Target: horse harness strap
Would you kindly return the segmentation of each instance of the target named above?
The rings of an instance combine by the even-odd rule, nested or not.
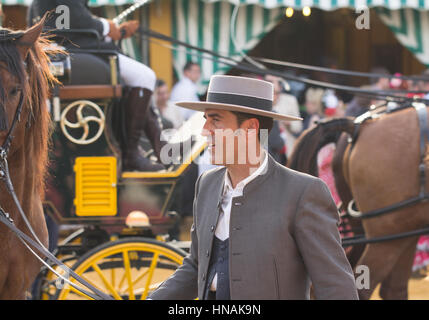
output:
[[[427,109],[425,104],[419,103],[414,103],[413,105],[418,115],[419,120],[420,136],[420,162],[419,166],[420,178],[420,192],[419,197],[426,200],[429,198],[429,194],[427,194],[425,189],[426,181],[426,169],[425,162],[426,144],[429,143],[429,130],[427,120]]]
[[[357,236],[351,237],[346,237],[342,238],[342,247],[347,247],[361,244],[378,243],[382,242],[395,240],[402,239],[410,237],[420,236],[429,234],[429,226],[423,228],[407,232],[396,234],[376,237],[367,239],[364,235]]]

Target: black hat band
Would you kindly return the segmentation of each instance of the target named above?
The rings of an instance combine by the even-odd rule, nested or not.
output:
[[[216,103],[229,104],[248,107],[250,108],[257,109],[265,111],[272,111],[272,101],[267,99],[260,98],[249,96],[234,94],[222,93],[212,92],[208,92],[207,98],[206,102]]]

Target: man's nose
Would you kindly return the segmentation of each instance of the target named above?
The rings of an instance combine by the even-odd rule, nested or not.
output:
[[[209,137],[211,135],[210,130],[209,130],[206,128],[204,126],[201,132],[201,135],[205,137]]]
[[[208,121],[206,121],[202,129],[201,135],[207,137],[211,136],[211,132],[210,125]]]

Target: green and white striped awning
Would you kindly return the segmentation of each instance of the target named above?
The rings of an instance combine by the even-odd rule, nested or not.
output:
[[[360,0],[222,0],[174,0],[173,5],[173,37],[189,44],[217,52],[223,55],[241,60],[241,53],[246,53],[254,47],[280,20],[284,14],[284,6],[301,7],[306,5],[329,9],[343,7],[367,5],[374,6],[385,4],[384,8],[378,7],[377,12],[385,24],[392,30],[399,42],[407,48],[424,64],[429,67],[429,11],[417,10],[412,8],[429,8],[429,0]],[[211,75],[224,73],[231,68],[219,62],[203,58],[191,50],[178,48],[174,53],[174,63],[176,74],[180,77],[183,67],[187,61],[192,60],[199,63],[202,69],[202,78],[200,92],[204,92]],[[235,43],[232,41],[233,31],[231,27],[231,19],[233,11],[239,3],[240,7],[236,20]],[[407,4],[410,8],[397,10],[390,10],[389,8],[399,8]],[[258,4],[256,5],[243,5],[245,4]]]
[[[429,10],[429,1],[425,0],[203,0],[209,2],[227,1],[235,5],[240,4],[244,5],[246,4],[259,5],[269,9],[280,7],[290,7],[298,9],[308,6],[314,8],[318,8],[324,10],[332,10],[349,7],[349,8],[372,7],[384,7],[391,10],[396,10],[402,8],[411,8],[425,10]]]
[[[324,10],[334,10],[340,8],[348,7],[353,8],[365,6],[368,7],[383,7],[391,10],[395,10],[403,8],[410,8],[422,10],[429,10],[429,0],[204,0],[205,2],[212,3],[223,1],[229,2],[234,5],[257,5],[269,9],[281,7],[287,7],[300,8],[307,6]],[[120,5],[135,3],[135,0],[89,0],[90,6]],[[0,4],[11,5],[27,5],[31,4],[32,0],[0,0]]]
[[[387,10],[383,8],[378,8],[376,11],[381,20],[388,26],[395,35],[399,42],[414,54],[417,59],[428,67],[429,67],[429,11],[420,11],[412,9],[391,10]]]
[[[173,32],[172,36],[181,41],[202,48],[213,51],[240,61],[241,57],[240,52],[246,53],[255,46],[278,22],[284,14],[282,8],[267,9],[260,6],[248,6],[241,8],[238,12],[235,27],[235,39],[233,37],[231,22],[235,5],[226,1],[206,2],[198,0],[176,0],[172,2],[173,21],[172,26]],[[198,62],[201,67],[202,73],[200,92],[204,92],[212,74],[222,74],[229,70],[230,66],[204,58],[192,50],[179,47],[174,52],[174,65],[177,75],[181,77],[183,66],[189,61]]]
[[[96,6],[115,5],[113,6],[120,5],[131,4],[135,2],[134,0],[90,0],[89,3],[92,6]],[[29,6],[32,2],[32,0],[0,0],[0,3],[6,5],[22,5]]]
[[[325,10],[332,10],[347,7],[351,8],[374,7],[384,23],[392,30],[399,42],[411,51],[419,61],[429,67],[429,0],[171,0],[172,6],[172,35],[177,39],[199,47],[218,52],[229,57],[240,58],[240,51],[245,53],[252,49],[278,22],[282,18],[284,7],[292,7],[296,9],[308,6]],[[230,68],[221,63],[204,59],[191,50],[177,48],[174,54],[174,67],[180,77],[183,66],[187,60],[193,60],[199,62],[202,68],[202,93],[211,75],[225,72]],[[134,0],[90,0],[90,6],[106,6],[106,15],[112,17],[123,9],[122,5],[134,3]],[[236,28],[235,32],[236,44],[232,41],[230,23],[233,11],[236,5],[240,5],[236,21]],[[0,0],[0,3],[7,5],[29,5],[33,0]],[[132,49],[132,43],[129,41],[124,43],[128,47],[125,51],[137,58],[139,57],[138,51]],[[160,0],[151,0],[155,2]]]

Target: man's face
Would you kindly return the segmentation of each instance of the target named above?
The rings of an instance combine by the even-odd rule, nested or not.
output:
[[[192,81],[192,82],[197,83],[200,78],[201,73],[200,68],[198,65],[192,65],[189,70],[185,70],[184,75]]]
[[[156,90],[156,103],[158,106],[162,106],[166,105],[167,101],[168,101],[170,96],[168,86],[166,85],[165,85],[158,87]]]
[[[213,109],[207,109],[204,115],[206,121],[202,131],[202,135],[207,137],[212,164],[220,165],[239,164],[251,163],[255,164],[258,160],[256,151],[259,146],[258,135],[259,123],[255,118],[247,119],[239,125],[237,119],[236,115],[229,111]]]

